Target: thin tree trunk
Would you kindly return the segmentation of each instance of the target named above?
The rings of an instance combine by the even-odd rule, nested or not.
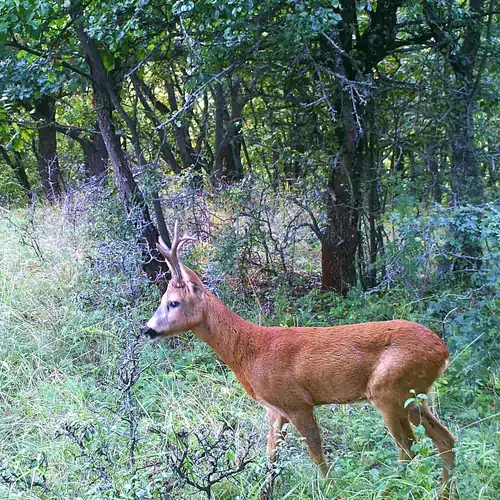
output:
[[[225,103],[222,84],[216,81],[215,86],[215,160],[214,177],[216,182],[222,178],[223,172],[223,166],[225,154],[223,150],[224,126],[224,109]]]
[[[431,191],[432,195],[432,198],[435,203],[442,204],[442,195],[441,182],[439,168],[439,158],[438,154],[439,150],[439,145],[438,141],[434,138],[431,139],[429,139],[426,145],[426,158],[427,168],[431,175],[432,183],[432,187]]]
[[[49,202],[53,203],[59,199],[61,192],[59,177],[59,166],[57,150],[57,134],[55,125],[55,114],[56,112],[55,101],[52,97],[45,96],[35,101],[34,105],[36,117],[41,121],[38,128],[38,168],[44,191],[46,197]]]
[[[195,170],[200,171],[200,166],[196,160],[190,138],[186,126],[182,123],[175,123],[174,121],[173,126],[177,144],[181,158],[182,164],[184,169],[188,169],[195,166]],[[170,107],[173,113],[179,110],[174,88],[171,82],[166,79],[164,83],[167,91]]]
[[[378,170],[378,166],[376,160],[376,144],[374,128],[374,111],[372,107],[369,111],[370,121],[369,129],[367,131],[368,157],[367,159],[368,163],[367,167],[368,181],[368,210],[369,232],[369,259],[370,267],[365,283],[367,287],[372,288],[376,286],[377,280],[377,270],[376,265],[378,253],[378,228],[380,208],[380,204],[378,194],[379,181]]]
[[[215,86],[215,170],[214,174],[217,179],[223,179],[228,182],[234,182],[243,179],[243,167],[241,157],[242,140],[243,140],[241,127],[242,111],[247,101],[240,93],[241,82],[238,77],[234,77],[231,82],[230,91],[230,98],[231,108],[229,112],[222,83],[217,82]]]
[[[452,201],[454,205],[458,205],[469,202],[478,204],[482,201],[484,189],[475,152],[474,139],[474,129],[472,113],[469,111],[471,104],[468,99],[464,102],[458,98],[455,108],[455,118],[452,133],[451,146],[452,144],[451,171],[451,186],[454,198]]]
[[[166,132],[164,128],[160,126],[161,122],[156,115],[146,99],[145,93],[151,101],[158,102],[153,97],[151,90],[146,84],[135,75],[131,77],[135,89],[140,101],[143,106],[146,113],[157,129],[160,143],[160,152],[163,158],[174,172],[174,173],[178,174],[181,172],[181,168],[169,146]],[[165,112],[168,112],[168,108],[160,103]]]
[[[164,277],[168,272],[168,268],[156,249],[159,234],[151,219],[150,214],[143,195],[132,174],[125,153],[121,147],[120,140],[116,133],[112,117],[112,107],[117,104],[117,95],[112,95],[108,92],[113,87],[106,72],[99,52],[94,42],[85,32],[77,14],[73,12],[74,27],[96,84],[94,88],[94,104],[100,131],[108,152],[110,161],[115,171],[116,183],[122,198],[127,215],[135,230],[138,240],[138,244],[143,257],[143,269],[150,279],[156,283],[161,293],[165,292],[166,284]],[[136,153],[142,162],[142,157],[140,149]],[[133,145],[138,148],[138,143]]]
[[[227,140],[231,142],[232,164],[232,170],[227,172],[227,177],[232,181],[240,181],[243,177],[243,167],[241,158],[242,136],[242,112],[246,101],[240,96],[241,82],[238,77],[233,77],[231,84],[231,114]]]
[[[159,233],[164,243],[170,248],[171,246],[171,241],[169,232],[165,221],[160,199],[157,191],[153,189],[152,193],[152,201],[158,228]]]
[[[19,152],[14,151],[11,158],[4,146],[0,144],[0,153],[4,159],[4,160],[12,169],[20,185],[23,189],[29,201],[31,201],[32,197],[32,188],[28,178]]]

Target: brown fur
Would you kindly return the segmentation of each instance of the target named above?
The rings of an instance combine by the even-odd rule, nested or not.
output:
[[[266,406],[271,427],[268,438],[268,455],[271,461],[276,460],[278,443],[283,437],[282,426],[289,421],[306,440],[311,458],[325,476],[328,469],[323,453],[319,429],[313,415],[313,406],[331,403],[347,403],[368,399],[379,411],[398,446],[400,459],[412,459],[411,445],[414,438],[410,424],[422,424],[440,452],[445,466],[443,476],[444,481],[448,481],[448,472],[454,469],[453,435],[432,415],[426,404],[421,407],[413,403],[406,410],[403,406],[412,389],[419,393],[427,393],[436,379],[442,374],[449,354],[442,340],[425,326],[402,320],[385,321],[324,328],[299,328],[263,327],[247,322],[229,309],[211,293],[205,290],[197,275],[181,263],[184,287],[170,285],[158,310],[148,324],[151,329],[168,336],[191,329],[202,341],[206,342],[233,371],[249,395]],[[172,300],[181,304],[170,311],[166,307]],[[443,496],[447,496],[448,490],[445,486]]]

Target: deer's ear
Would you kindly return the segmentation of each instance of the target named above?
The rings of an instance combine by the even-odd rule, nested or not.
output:
[[[204,292],[203,287],[198,284],[194,283],[195,282],[190,281],[188,285],[192,293],[195,294],[200,297],[202,296]]]

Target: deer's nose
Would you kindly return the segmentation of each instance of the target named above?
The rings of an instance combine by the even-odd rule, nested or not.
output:
[[[146,326],[143,330],[143,334],[148,336],[151,339],[153,339],[159,336],[160,334],[160,333],[153,329]]]

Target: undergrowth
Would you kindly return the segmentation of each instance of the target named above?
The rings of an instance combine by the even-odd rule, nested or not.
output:
[[[116,246],[127,246],[125,232],[122,242],[96,243],[97,225],[87,227],[69,219],[57,208],[42,208],[32,219],[22,210],[7,212],[0,225],[0,498],[16,499],[177,498],[206,498],[206,494],[175,473],[172,466],[184,439],[193,454],[198,453],[200,435],[211,442],[220,438],[222,430],[232,437],[224,442],[223,466],[237,469],[245,452],[249,461],[241,471],[213,485],[211,493],[219,499],[257,499],[266,476],[265,444],[267,429],[265,409],[250,399],[229,371],[206,346],[189,334],[153,346],[138,336],[140,325],[150,316],[158,301],[157,291],[140,277],[131,245],[126,260],[112,261]],[[383,293],[365,294],[355,290],[346,298],[313,290],[302,294],[283,284],[261,293],[248,285],[244,294],[220,279],[213,287],[226,304],[247,319],[264,324],[319,326],[399,318],[420,321],[443,334],[452,351],[452,363],[432,394],[433,403],[443,421],[457,437],[456,497],[463,499],[495,499],[500,489],[500,426],[496,400],[500,383],[497,370],[479,347],[480,340],[462,343],[456,329],[481,327],[487,336],[497,333],[493,319],[498,317],[498,302],[468,302],[461,292],[437,289],[417,298],[402,287],[394,286]],[[303,441],[295,431],[290,431],[280,456],[276,493],[277,499],[384,498],[436,499],[441,467],[428,438],[420,438],[418,456],[408,464],[397,463],[397,451],[375,408],[362,404],[319,407],[317,413],[333,473],[331,481],[322,481],[307,454]],[[194,477],[193,463],[187,465],[187,479]],[[478,376],[476,366],[492,364]]]

